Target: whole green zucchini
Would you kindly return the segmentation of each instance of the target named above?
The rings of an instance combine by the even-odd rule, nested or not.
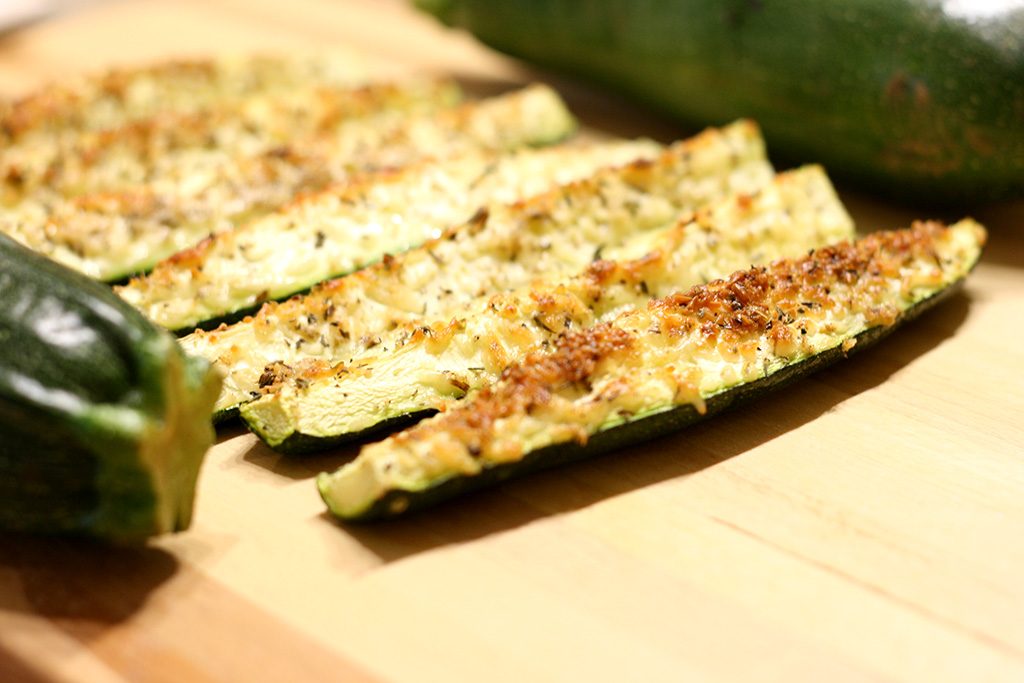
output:
[[[693,124],[711,124],[748,116],[760,122],[770,146],[793,161],[822,163],[834,174],[891,196],[935,203],[967,202],[1024,195],[1024,4],[1018,0],[977,3],[954,0],[731,0],[724,2],[673,0],[415,0],[417,4],[450,25],[468,29],[486,44],[513,55],[610,85]]]
[[[127,541],[188,527],[200,463],[213,438],[211,423],[212,406],[220,387],[220,378],[207,361],[187,355],[168,332],[157,328],[107,287],[31,251],[0,234],[0,397],[0,529],[47,533],[79,533]]]

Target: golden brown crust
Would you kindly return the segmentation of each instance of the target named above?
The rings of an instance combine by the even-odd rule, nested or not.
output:
[[[737,272],[730,277],[650,302],[647,311],[622,316],[584,331],[568,333],[559,338],[551,351],[530,353],[524,361],[505,370],[498,385],[482,390],[470,401],[392,438],[396,446],[423,440],[443,431],[464,445],[472,456],[486,451],[495,421],[514,415],[525,415],[552,402],[552,397],[567,388],[579,385],[586,393],[603,363],[620,362],[655,337],[672,339],[697,334],[703,346],[716,349],[722,356],[755,356],[760,340],[771,340],[778,356],[788,357],[797,352],[798,338],[814,323],[826,324],[828,310],[862,314],[866,327],[893,324],[899,312],[893,303],[885,303],[899,297],[889,290],[895,281],[902,287],[942,282],[944,264],[935,246],[950,230],[935,222],[917,222],[908,230],[875,233],[855,243],[844,243],[816,250],[801,259],[777,261],[769,266]],[[905,275],[900,270],[916,262],[919,267]],[[935,262],[930,273],[919,264]]]
[[[120,292],[158,323],[174,328],[183,328],[255,305],[261,291],[276,299],[339,273],[357,269],[381,257],[381,252],[404,249],[434,234],[433,220],[446,226],[445,217],[457,212],[457,222],[464,219],[462,206],[443,195],[459,183],[470,183],[469,173],[483,168],[483,178],[508,149],[545,144],[571,131],[572,120],[555,92],[542,86],[533,86],[504,96],[435,111],[391,111],[345,123],[318,141],[297,134],[292,143],[266,150],[235,172],[234,161],[222,164],[230,173],[216,176],[211,190],[181,202],[182,223],[199,214],[196,205],[209,211],[210,219],[196,227],[217,233],[215,239],[188,255],[186,262],[202,263],[201,277],[194,277],[174,259],[158,264],[150,275],[136,280]],[[243,201],[271,197],[283,201],[265,202],[250,213],[264,214],[264,209],[279,208],[278,212],[252,220],[219,215],[227,206],[248,210]],[[550,162],[548,175],[595,163],[599,153],[573,155],[564,169]],[[523,171],[517,180],[498,173],[498,182],[484,182],[485,187],[498,186],[504,194],[531,177]],[[269,254],[268,243],[292,243],[285,257]],[[432,210],[430,190],[437,190],[439,211]],[[506,172],[516,165],[511,162],[500,167]],[[409,90],[395,87],[396,97]],[[282,198],[278,186],[291,192]],[[620,149],[640,145],[619,143]],[[612,145],[599,146],[612,154]],[[218,202],[214,192],[227,197]],[[351,250],[339,245],[351,242]]]
[[[708,144],[708,139],[718,135],[717,130],[693,138],[664,152],[656,159],[639,159],[615,168],[600,171],[592,177],[566,183],[541,194],[518,200],[509,206],[509,212],[537,222],[552,221],[554,213],[562,206],[581,202],[601,194],[601,186],[609,181],[605,177],[622,176],[630,184],[646,192],[652,192],[652,186],[660,184],[649,179],[655,168],[669,169],[677,165],[691,153],[692,148]],[[349,290],[372,289],[372,283],[379,278],[385,277],[406,260],[403,256],[395,257],[387,255],[383,260],[349,276],[329,280],[314,287],[308,295],[295,297],[283,302],[268,302],[254,317],[257,324],[272,324],[281,319],[293,321],[300,326],[301,320],[309,315],[333,319],[338,312],[332,308],[330,298]],[[485,208],[464,224],[448,228],[438,237],[424,243],[416,252],[429,252],[447,242],[461,239],[478,233],[486,227],[490,216]],[[612,277],[615,264],[598,259],[592,265],[596,282],[600,283],[602,268],[607,269],[603,277]],[[637,174],[647,174],[643,182],[636,178]],[[651,254],[650,259],[656,259],[659,255]]]
[[[764,264],[777,257],[792,256],[852,236],[852,226],[822,171],[814,166],[778,175],[772,184],[755,193],[742,194],[697,211],[691,220],[684,219],[648,244],[649,250],[640,258],[616,261],[602,258],[584,265],[581,273],[555,281],[541,280],[519,290],[501,293],[476,301],[454,315],[464,324],[456,331],[449,316],[401,324],[384,342],[384,350],[372,349],[370,359],[360,356],[360,362],[380,367],[389,378],[399,365],[409,384],[418,371],[429,377],[430,366],[443,367],[454,373],[461,373],[475,389],[491,382],[494,375],[531,347],[547,342],[566,330],[586,328],[618,311],[644,304],[651,299],[748,266],[753,261]],[[299,369],[297,376],[312,382],[322,379],[322,372]],[[432,390],[416,388],[415,395],[427,401]],[[412,352],[400,360],[387,353],[389,348],[396,353]],[[382,375],[380,387],[392,381]],[[422,354],[410,349],[422,344]],[[320,394],[316,400],[331,400]],[[454,342],[458,351],[448,348]]]
[[[596,253],[627,259],[650,250],[651,239],[697,206],[719,201],[735,190],[749,191],[767,184],[772,170],[764,159],[760,139],[750,124],[737,124],[719,131],[713,130],[678,145],[655,161],[600,171],[589,180],[571,183],[529,200],[497,206],[420,247],[313,289],[310,295],[264,306],[251,320],[213,338],[198,332],[186,339],[198,353],[220,361],[228,344],[239,344],[267,360],[282,359],[295,366],[299,356],[317,355],[336,364],[372,348],[374,353],[395,348],[396,338],[413,331],[405,327],[417,321],[448,321],[470,302],[494,292],[527,286],[536,276],[562,276],[578,272],[589,264]],[[256,360],[226,366],[229,391],[245,398],[252,389],[252,369],[266,363]],[[644,174],[644,185],[633,188],[637,174]],[[495,364],[501,353],[494,349]]]

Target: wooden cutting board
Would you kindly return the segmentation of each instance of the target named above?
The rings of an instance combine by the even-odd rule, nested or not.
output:
[[[139,549],[113,549],[82,542],[0,537],[0,680],[221,682],[248,681],[1020,681],[1024,680],[1024,343],[1024,205],[980,208],[975,216],[991,227],[991,246],[963,294],[865,354],[738,412],[643,447],[519,481],[407,520],[367,527],[341,527],[327,517],[310,478],[351,458],[351,451],[295,460],[278,456],[241,431],[224,433],[204,465],[194,529]],[[0,38],[0,92],[18,93],[55,77],[108,64],[210,52],[348,46],[382,60],[381,74],[419,69],[455,73],[478,92],[491,92],[539,78],[393,1],[143,0],[99,5]],[[666,140],[690,133],[590,89],[553,79],[593,133],[646,134]],[[902,225],[917,212],[843,192],[862,229]]]

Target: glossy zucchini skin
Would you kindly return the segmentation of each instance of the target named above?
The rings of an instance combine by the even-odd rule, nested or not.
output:
[[[220,386],[220,377],[205,360],[186,355],[170,334],[154,326],[109,289],[0,235],[0,366],[0,528],[24,532],[85,534],[121,541],[136,541],[151,535],[186,528],[190,522],[196,478],[204,455],[214,438],[209,416]]]
[[[450,25],[468,29],[483,42],[506,53],[610,86],[692,124],[712,124],[742,116],[758,120],[771,147],[794,162],[822,162],[834,176],[851,180],[877,193],[932,204],[963,204],[1024,195],[1024,7],[1019,2],[975,3],[940,0],[792,0],[709,2],[694,0],[513,0],[496,3],[473,0],[415,0],[417,4]]]

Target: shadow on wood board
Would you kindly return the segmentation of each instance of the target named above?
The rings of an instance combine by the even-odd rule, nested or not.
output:
[[[7,683],[51,683],[51,681],[43,675],[30,667],[19,658],[5,649],[2,643],[0,643],[0,681]]]
[[[120,547],[88,539],[34,537],[15,534],[0,534],[0,609],[36,614],[58,622],[72,622],[87,629],[91,625],[100,630],[128,619],[143,606],[151,592],[175,575],[179,566],[178,560],[168,552],[152,547]]]

